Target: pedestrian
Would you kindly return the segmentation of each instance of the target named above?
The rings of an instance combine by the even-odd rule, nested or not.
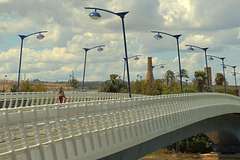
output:
[[[65,103],[65,102],[67,98],[66,98],[62,87],[60,87],[58,95],[59,99],[60,104],[61,103]]]

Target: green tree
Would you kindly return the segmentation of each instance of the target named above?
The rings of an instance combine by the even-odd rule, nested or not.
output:
[[[207,136],[203,134],[199,134],[199,135],[194,136],[184,140],[177,142],[167,148],[170,149],[170,150],[178,148],[180,152],[197,153],[208,153],[212,151],[212,147],[211,146],[212,142],[210,140]],[[176,147],[177,146],[179,147]]]
[[[142,80],[136,80],[136,81],[131,83],[131,88],[133,93],[139,94],[143,94],[144,86],[144,81]]]
[[[12,91],[10,92],[17,92],[17,85],[15,84],[13,84],[10,90]]]
[[[29,80],[25,81],[22,81],[20,85],[20,91],[23,92],[33,92],[33,87]]]
[[[216,85],[223,86],[224,84],[225,78],[223,74],[221,73],[217,73],[216,76],[215,81]]]
[[[80,82],[76,79],[73,79],[69,80],[69,82],[70,86],[74,88],[75,89],[76,89],[80,87]]]
[[[126,83],[121,80],[117,74],[111,74],[110,76],[110,80],[105,81],[103,85],[100,87],[100,91],[107,92],[126,92],[127,88],[127,87]]]
[[[114,83],[116,83],[117,79],[118,81],[119,75],[115,74],[111,74],[110,76],[110,80]]]
[[[168,86],[171,85],[172,85],[175,80],[175,75],[173,71],[169,70],[165,73],[165,78]]]
[[[206,72],[202,71],[196,71],[194,75],[195,76],[195,80],[197,84],[197,87],[199,92],[203,92],[204,88],[205,84],[206,86],[207,75],[206,77]]]
[[[182,72],[182,77],[185,78],[189,78],[188,71],[186,69],[182,69],[181,74]]]

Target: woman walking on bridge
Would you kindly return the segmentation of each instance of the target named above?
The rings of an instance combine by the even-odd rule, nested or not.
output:
[[[65,103],[67,98],[66,99],[65,94],[62,87],[60,87],[58,95],[59,99],[60,104],[61,103]]]

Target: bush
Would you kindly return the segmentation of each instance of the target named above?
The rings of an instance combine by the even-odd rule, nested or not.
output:
[[[12,91],[10,92],[17,92],[17,85],[15,84],[13,84],[10,90]]]
[[[105,81],[103,85],[102,84],[99,90],[102,92],[115,92],[113,93],[122,92],[127,92],[127,84],[122,80],[119,78],[118,78],[119,76],[115,74],[111,74],[110,76],[110,80]]]
[[[37,85],[33,85],[32,88],[33,92],[46,92],[47,91],[47,87],[45,85],[41,84],[35,84]]]
[[[72,79],[68,81],[71,87],[74,87],[72,88],[76,89],[80,87],[80,82],[76,79]]]
[[[44,85],[39,83],[37,84],[33,84],[28,81],[22,81],[20,85],[20,92],[45,92],[47,91],[47,87]],[[15,83],[11,88],[11,92],[17,92],[17,86]]]
[[[180,141],[168,147],[170,150],[178,148],[180,152],[197,153],[208,153],[214,150],[212,149],[211,145],[212,143],[207,136],[203,134],[199,134],[199,135],[191,137],[185,140]]]

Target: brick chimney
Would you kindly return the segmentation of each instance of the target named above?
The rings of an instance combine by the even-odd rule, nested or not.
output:
[[[146,77],[146,81],[151,82],[153,82],[154,79],[153,74],[152,61],[152,57],[148,57],[147,71]]]

